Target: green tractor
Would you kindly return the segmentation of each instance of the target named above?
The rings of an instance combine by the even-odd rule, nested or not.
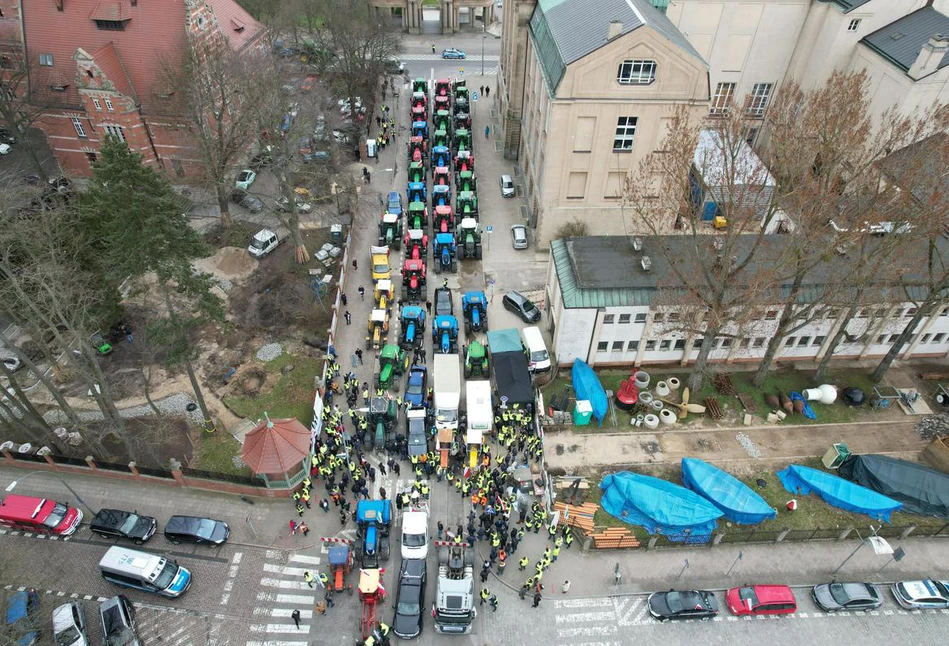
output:
[[[404,351],[397,344],[386,344],[382,349],[379,356],[380,369],[376,379],[377,387],[387,390],[391,388],[395,389],[399,389],[399,377],[405,373],[409,366],[409,358]]]
[[[477,220],[469,217],[464,217],[461,220],[456,232],[456,236],[457,254],[458,260],[464,260],[465,258],[481,260],[483,252],[482,243],[482,234]]]
[[[449,129],[451,121],[449,111],[447,110],[440,110],[437,111],[433,120],[435,131],[443,130],[447,131]]]
[[[401,250],[402,236],[402,227],[401,216],[391,213],[384,213],[379,224],[379,228],[378,245],[389,245],[397,250]]]
[[[384,450],[388,436],[396,425],[398,417],[398,412],[395,400],[384,397],[371,397],[369,405],[369,416],[370,430],[374,432],[373,445],[376,450]],[[368,436],[365,441],[368,446],[369,440]]]
[[[428,227],[428,222],[427,209],[424,202],[414,201],[408,205],[407,226],[408,230],[419,229],[425,231]]]
[[[424,162],[420,161],[414,161],[410,163],[408,174],[408,183],[421,182],[425,182],[426,178]]]
[[[455,172],[455,179],[456,187],[459,192],[470,191],[477,191],[477,181],[473,171],[469,170]],[[456,161],[456,166],[458,165]]]
[[[448,135],[447,130],[441,129],[436,129],[433,134],[433,147],[442,146],[449,147],[449,139]]]
[[[471,132],[466,129],[460,129],[455,131],[453,139],[452,147],[455,153],[462,151],[468,151],[472,150]]]
[[[476,194],[473,191],[460,189],[456,199],[456,214],[460,217],[467,217],[478,218],[478,202]]]
[[[428,93],[428,83],[426,79],[422,78],[417,78],[413,80],[412,89],[413,93],[417,92],[421,92],[427,95]]]
[[[488,378],[490,375],[489,359],[484,345],[477,340],[473,340],[466,346],[464,372],[465,379],[470,379],[474,373],[478,373],[481,377]]]

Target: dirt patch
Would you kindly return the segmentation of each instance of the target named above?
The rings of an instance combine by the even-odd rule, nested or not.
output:
[[[246,248],[230,247],[221,247],[214,255],[194,262],[194,267],[200,271],[211,274],[220,279],[232,281],[244,280],[253,273],[259,264],[257,260],[251,257]]]

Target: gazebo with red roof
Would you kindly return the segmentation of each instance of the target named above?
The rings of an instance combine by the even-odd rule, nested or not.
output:
[[[265,412],[265,419],[244,437],[242,459],[256,475],[264,480],[268,487],[281,486],[292,487],[302,480],[305,475],[311,442],[310,430],[294,418],[271,420]]]

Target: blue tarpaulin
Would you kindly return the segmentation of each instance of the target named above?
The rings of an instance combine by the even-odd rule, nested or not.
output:
[[[795,494],[805,494],[815,493],[829,504],[852,512],[867,514],[875,519],[889,522],[890,513],[901,508],[902,503],[862,486],[857,485],[837,476],[804,466],[793,464],[776,474],[786,490]]]
[[[488,345],[491,353],[514,352],[523,352],[519,334],[516,329],[510,328],[511,329],[493,330],[487,332]]]
[[[607,475],[600,483],[603,494],[600,504],[607,512],[626,523],[643,526],[652,534],[659,533],[665,535],[674,541],[691,542],[707,542],[717,524],[716,520],[723,515],[721,511],[702,497],[683,487],[661,479],[629,472]]]
[[[749,487],[728,473],[699,459],[691,458],[681,459],[682,477],[685,486],[707,499],[721,511],[727,519],[740,524],[757,524],[767,520],[773,520],[776,516],[776,510],[768,505],[766,501]]]
[[[572,370],[572,382],[577,400],[590,400],[594,416],[601,425],[608,410],[607,397],[598,377],[589,365],[581,359],[575,359]]]

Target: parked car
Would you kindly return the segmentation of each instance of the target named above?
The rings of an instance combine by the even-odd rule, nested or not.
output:
[[[701,590],[670,590],[666,592],[656,592],[650,595],[647,599],[648,610],[653,617],[661,621],[681,619],[696,619],[707,620],[717,615],[719,611],[719,605],[713,592]]]
[[[340,109],[340,115],[350,115],[352,111],[350,99],[346,98],[338,100],[337,104]],[[355,99],[355,108],[357,113],[361,114],[365,114],[366,110],[360,97],[356,96]]]
[[[520,250],[527,249],[529,245],[528,246],[527,228],[521,224],[516,224],[511,226],[511,233],[512,245],[515,250]]]
[[[89,644],[85,620],[82,608],[79,603],[73,602],[58,606],[52,613],[53,639],[56,646],[85,646]]]
[[[10,643],[19,646],[30,646],[38,641],[40,634],[34,621],[35,614],[39,607],[39,596],[35,589],[15,591],[7,600],[4,631],[5,636],[10,638]]]
[[[844,610],[859,610],[868,611],[882,606],[882,597],[873,585],[866,583],[841,583],[833,582],[816,586],[812,589],[812,598],[821,609],[827,612],[832,612]]]
[[[453,302],[451,290],[442,286],[435,289],[434,298],[434,308],[435,316],[449,315],[453,315]]]
[[[466,55],[464,51],[454,48],[447,48],[443,50],[441,55],[442,59],[465,59]]]
[[[384,64],[385,74],[402,74],[407,73],[405,69],[405,65],[401,60],[395,59],[387,59]]]
[[[396,608],[392,628],[393,632],[399,637],[405,639],[411,639],[416,637],[421,633],[422,625],[422,609],[424,605],[424,595],[426,584],[426,561],[422,559],[407,559],[402,561],[396,600]]]
[[[518,315],[521,319],[527,323],[533,323],[538,322],[541,316],[540,312],[532,302],[518,292],[512,291],[504,295],[502,302],[504,307]]]
[[[386,212],[401,216],[403,212],[402,194],[396,191],[392,191],[388,193],[386,207]]]
[[[131,602],[123,595],[118,595],[101,603],[99,610],[103,638],[105,646],[141,646],[141,642],[135,632],[135,624],[134,620],[135,612]]]
[[[263,210],[264,206],[261,200],[255,196],[243,191],[236,190],[232,194],[232,201],[247,209],[251,213],[258,213]]]
[[[90,531],[104,537],[115,537],[129,539],[139,545],[145,543],[153,536],[157,529],[157,522],[153,517],[141,516],[136,513],[113,509],[101,509],[90,522]]]
[[[324,115],[319,115],[316,120],[313,135],[316,140],[321,141],[326,139],[326,133],[327,133],[325,117]]]
[[[300,139],[299,150],[303,163],[310,163],[315,160],[312,141],[308,135]]]
[[[215,545],[223,545],[229,537],[229,527],[227,523],[217,520],[191,516],[176,515],[169,519],[164,528],[164,534],[167,540],[177,545],[182,542],[207,543]]]
[[[292,119],[296,119],[299,113],[299,102],[294,102],[289,105],[287,110],[287,114],[289,114]]]
[[[507,198],[511,198],[515,197],[516,192],[512,177],[509,175],[504,174],[500,176],[500,188],[502,197]]]
[[[294,118],[290,113],[285,114],[281,121],[279,128],[281,132],[282,136],[286,136],[293,124]]]
[[[428,431],[426,427],[426,415],[425,411],[415,409],[407,411],[406,418],[408,455],[417,457],[428,452]]]
[[[249,168],[257,174],[264,167],[272,163],[273,163],[273,146],[267,146],[252,157],[249,163]]]
[[[235,187],[240,190],[249,190],[250,186],[254,183],[257,173],[250,169],[245,169],[240,172],[236,179]]]
[[[16,138],[11,131],[6,128],[0,127],[0,142],[7,144],[12,144],[16,143]]]
[[[892,585],[893,594],[899,605],[906,609],[938,609],[949,608],[949,581],[930,580],[899,581]]]
[[[9,144],[5,143],[0,143],[0,155],[6,155],[10,153],[12,149],[12,148]]]
[[[729,589],[726,593],[726,604],[733,615],[768,615],[791,614],[797,611],[797,604],[793,593],[788,585],[755,585]]]
[[[0,359],[4,365],[7,371],[11,373],[15,372],[21,369],[23,364],[19,358],[11,355],[12,356],[7,356]]]
[[[317,81],[317,77],[311,74],[306,76],[300,85],[300,90],[304,92],[308,92],[312,90],[315,85]]]
[[[330,152],[322,150],[315,150],[313,154],[314,160],[320,162],[327,162],[332,159],[332,155]]]
[[[406,386],[404,401],[414,407],[421,407],[423,403],[427,382],[427,371],[425,366],[420,366],[414,365],[410,368]]]
[[[308,203],[304,200],[299,198],[295,198],[297,212],[304,213],[310,213],[312,210],[312,205]],[[289,201],[284,197],[280,197],[275,200],[276,210],[280,212],[289,212]]]
[[[280,239],[275,232],[266,229],[262,229],[255,234],[248,248],[248,252],[254,257],[259,259],[273,251],[280,243]]]

